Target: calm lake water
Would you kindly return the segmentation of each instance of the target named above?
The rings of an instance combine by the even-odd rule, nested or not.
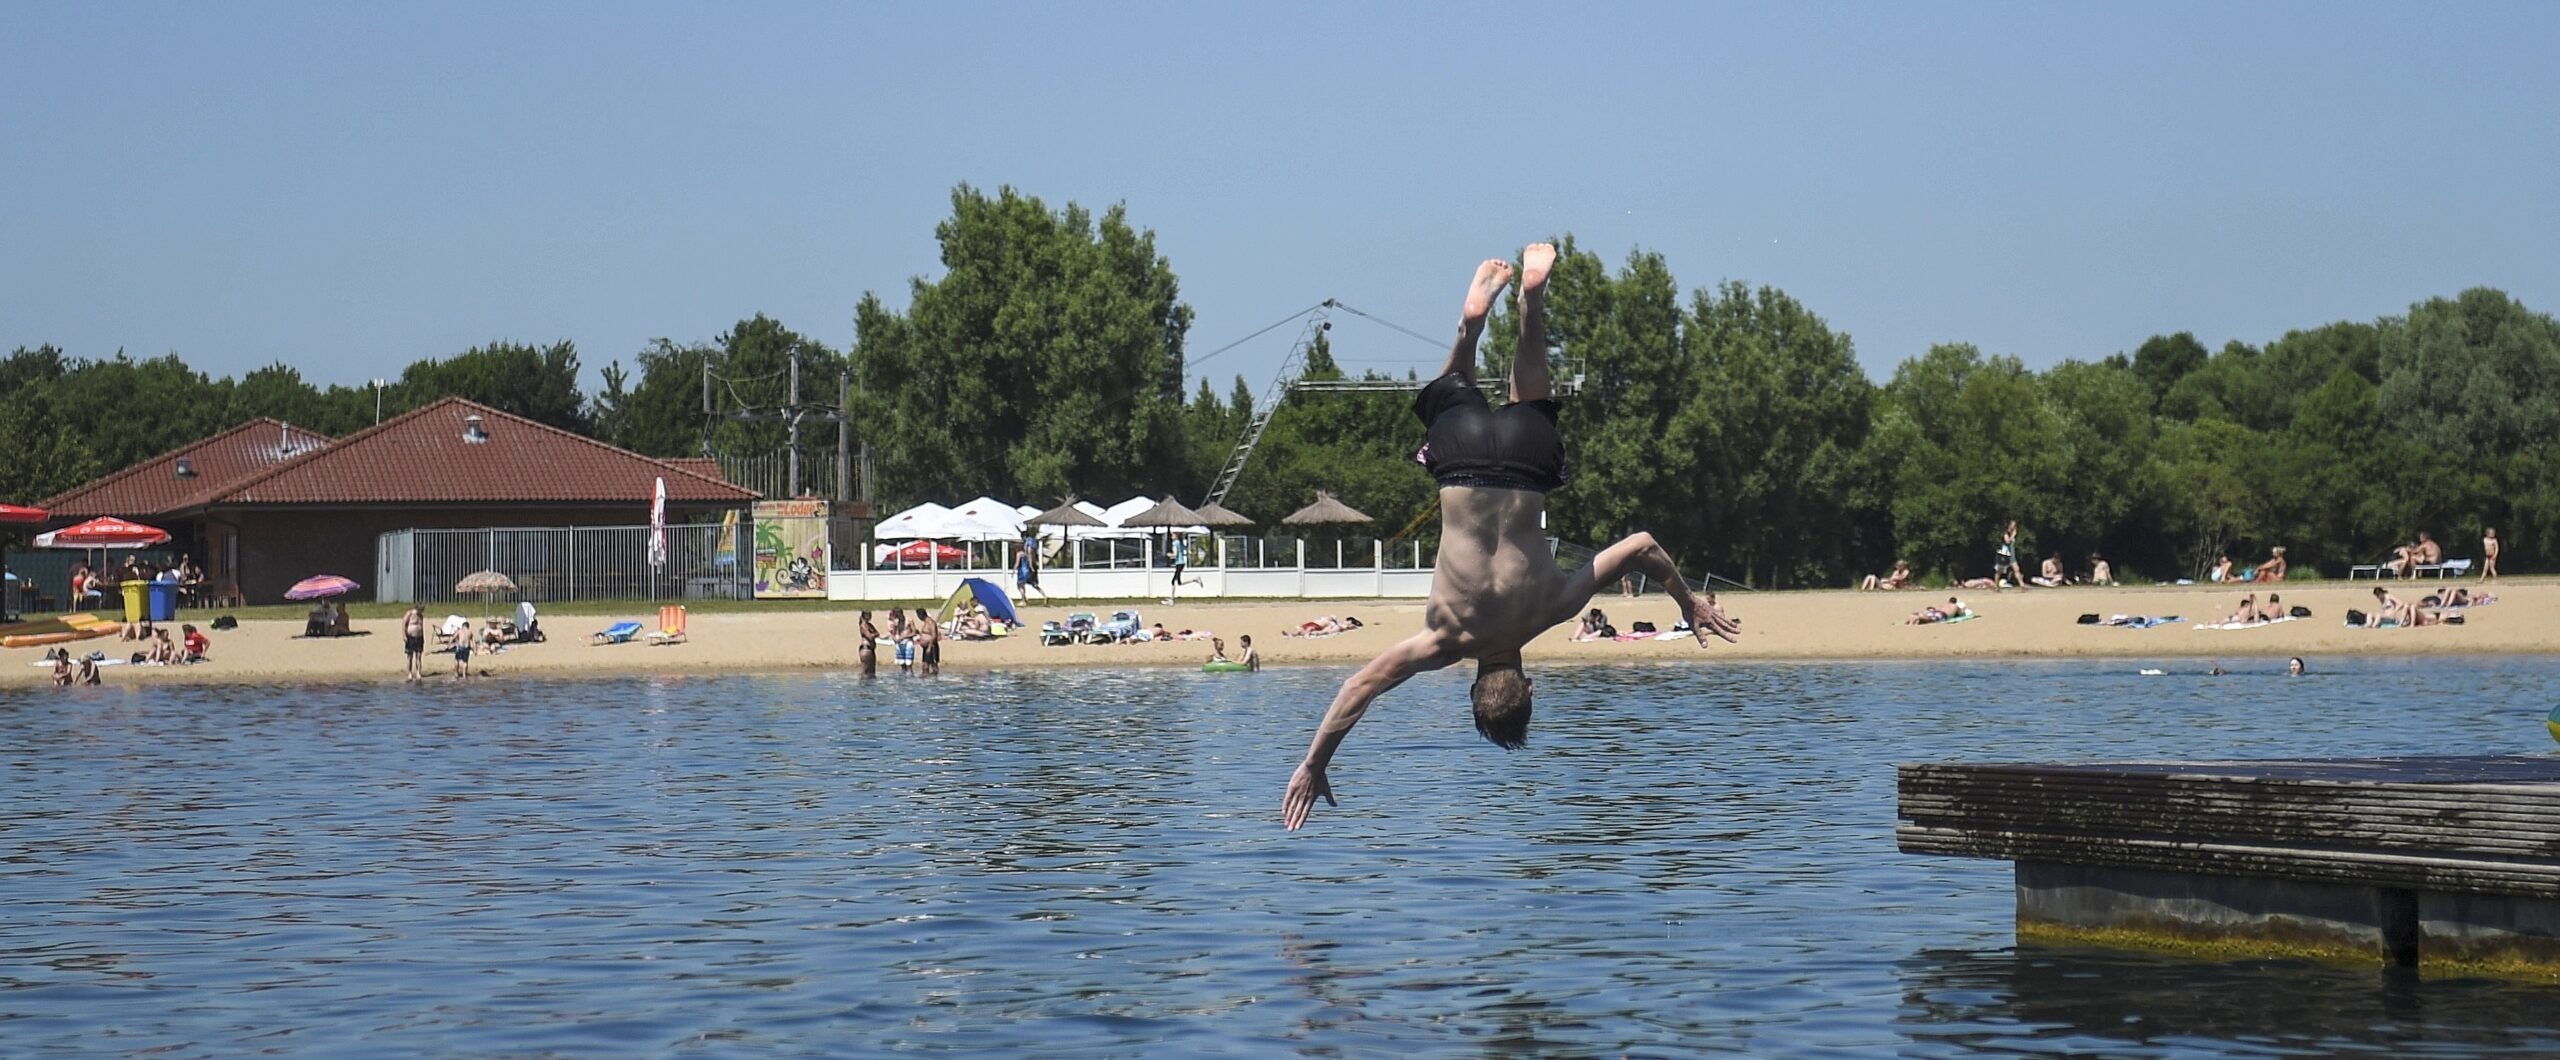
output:
[[[831,676],[670,678],[426,686],[0,692],[0,1050],[10,1054],[865,1055],[897,1050],[1078,1055],[1493,1055],[2101,1052],[2134,1055],[2459,1054],[2560,1051],[2560,990],[2279,963],[2217,964],[2013,945],[2008,866],[1895,852],[1893,765],[1922,759],[2545,752],[2553,660],[2497,659],[2315,664],[2319,674],[2138,677],[2140,662],[1589,667],[1545,672],[1531,749],[1506,755],[1471,733],[1460,672],[1422,678],[1386,699],[1348,744],[1332,775],[1343,801],[1293,836],[1276,823],[1282,788],[1342,671],[975,674],[871,681]]]

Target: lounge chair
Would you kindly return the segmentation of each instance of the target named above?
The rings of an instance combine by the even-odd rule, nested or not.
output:
[[[1110,620],[1099,625],[1087,638],[1087,643],[1115,643],[1128,640],[1145,627],[1137,611],[1115,611]]]
[[[1073,643],[1109,643],[1109,637],[1097,634],[1097,623],[1094,615],[1090,613],[1076,613],[1070,615],[1066,623],[1066,630]]]
[[[646,636],[647,642],[654,645],[669,645],[683,643],[687,640],[687,611],[682,605],[667,605],[660,608],[659,628]]]
[[[1044,646],[1054,646],[1072,644],[1075,640],[1075,635],[1070,633],[1065,625],[1054,619],[1044,621],[1040,634],[1040,643]]]
[[[626,643],[639,634],[644,626],[638,621],[624,621],[609,627],[592,635],[590,639],[592,645],[601,645]]]

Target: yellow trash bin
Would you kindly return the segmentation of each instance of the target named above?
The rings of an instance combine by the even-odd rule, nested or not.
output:
[[[124,602],[124,621],[128,623],[140,622],[145,618],[148,583],[138,579],[124,581],[121,585]]]

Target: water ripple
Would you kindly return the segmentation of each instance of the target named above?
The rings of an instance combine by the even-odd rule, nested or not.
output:
[[[1343,802],[1296,836],[1276,828],[1277,795],[1340,671],[1296,670],[1245,678],[1159,671],[995,673],[937,680],[726,676],[434,687],[170,688],[1,693],[0,1032],[16,1052],[568,1054],[946,1051],[1197,1055],[1806,1053],[2225,1055],[2531,1053],[2560,1047],[2560,991],[2278,963],[2209,964],[2013,945],[2006,866],[1894,853],[1892,765],[1916,759],[2514,752],[2539,748],[2550,661],[2477,659],[2363,663],[2311,680],[2134,676],[2140,662],[1587,667],[1547,677],[1531,751],[1498,753],[1468,731],[1461,673],[1418,679],[1372,714],[1333,772]]]

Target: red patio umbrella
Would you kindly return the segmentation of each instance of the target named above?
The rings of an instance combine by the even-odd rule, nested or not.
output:
[[[36,547],[46,548],[140,548],[168,541],[171,537],[166,531],[114,517],[103,517],[38,535],[35,540]]]
[[[47,520],[49,516],[45,509],[0,503],[0,524],[24,524],[39,523]]]
[[[937,555],[941,564],[947,566],[959,566],[965,561],[967,553],[960,548],[924,540],[916,540],[894,548],[886,545],[877,546],[875,562],[885,565],[910,566],[925,566],[935,563]]]

